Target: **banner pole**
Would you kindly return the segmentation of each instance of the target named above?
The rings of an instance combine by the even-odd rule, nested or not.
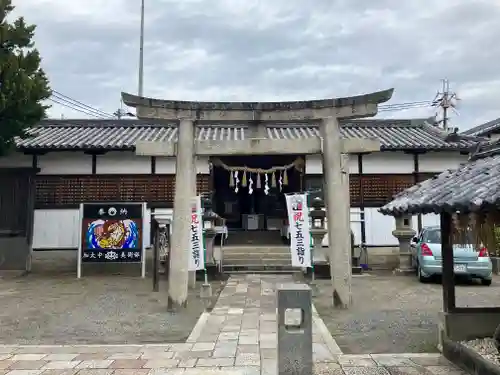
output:
[[[315,279],[314,256],[314,251],[315,247],[314,240],[311,234],[312,224],[312,220],[313,220],[310,215],[309,206],[310,205],[307,205],[308,209],[308,217],[310,220],[308,224],[309,224],[309,242],[311,258],[311,281],[314,285]],[[306,202],[307,202],[310,195],[310,193],[306,191]]]
[[[83,233],[82,234],[83,228],[83,202],[79,207],[79,234],[78,241],[77,262],[77,279],[80,279],[82,275],[82,263],[83,243],[82,239]]]
[[[207,249],[206,242],[205,233],[203,230],[203,236],[204,254],[204,283],[207,284],[208,284],[207,264]]]
[[[146,204],[147,203],[143,202],[142,207],[142,230],[141,237],[142,241],[141,258],[141,278],[145,278],[146,274],[146,252],[145,239],[144,232],[146,217]]]

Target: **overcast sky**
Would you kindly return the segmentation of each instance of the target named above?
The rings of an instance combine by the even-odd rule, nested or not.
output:
[[[144,95],[153,97],[184,100],[236,100],[243,101],[300,100],[346,96],[394,87],[396,92],[389,104],[433,100],[445,77],[450,80],[451,89],[460,96],[459,115],[451,113],[453,124],[463,129],[500,117],[500,43],[500,2],[495,0],[146,0],[146,17]],[[17,15],[23,15],[29,23],[37,24],[36,42],[53,90],[110,114],[120,107],[120,91],[137,93],[140,0],[14,0]],[[381,112],[378,117],[426,117],[434,115],[436,109],[426,107],[409,110]],[[84,118],[88,115],[55,104],[50,111],[51,117]]]

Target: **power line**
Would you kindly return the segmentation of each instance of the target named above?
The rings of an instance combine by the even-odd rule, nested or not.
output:
[[[418,101],[399,103],[383,105],[380,105],[379,108],[395,108],[403,106],[405,107],[408,106],[414,106],[427,105],[431,105],[432,103],[432,101],[427,100],[425,101]]]
[[[79,112],[99,119],[104,119],[103,117],[91,112],[83,110],[84,109],[78,108],[73,106],[53,98],[54,97],[52,97],[48,99],[48,100],[55,103],[65,107]]]
[[[70,108],[75,109],[71,107],[77,107],[85,111],[91,112],[97,115],[103,117],[111,118],[115,117],[111,114],[100,110],[79,101],[61,93],[55,90],[52,91],[52,96],[57,100],[67,104],[67,106],[71,106]]]
[[[131,117],[135,116],[135,115],[120,108],[112,114],[105,112],[72,98],[57,91],[53,90],[52,96],[49,100],[62,106],[99,119],[107,119],[116,118],[120,119],[124,116]],[[437,101],[417,101],[391,104],[379,106],[379,112],[390,112],[403,110],[429,107],[430,106],[434,106]],[[448,91],[444,90],[445,94]],[[447,103],[445,99],[444,103]]]
[[[431,107],[432,103],[433,102],[427,101],[425,102],[414,102],[397,104],[384,106],[379,106],[379,111],[377,112],[391,112],[412,109]]]

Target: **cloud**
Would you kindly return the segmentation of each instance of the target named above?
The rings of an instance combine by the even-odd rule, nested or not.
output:
[[[497,99],[500,93],[500,71],[495,64],[500,58],[496,39],[500,32],[500,3],[489,0],[446,0],[425,4],[417,0],[318,0],[311,2],[300,0],[146,0],[146,9],[144,89],[147,96],[186,100],[300,100],[353,95],[393,87],[396,91],[391,103],[432,100],[441,86],[440,80],[446,77],[460,97],[459,115],[451,114],[453,124],[465,129],[500,116]],[[120,91],[137,92],[140,1],[118,0],[16,0],[16,14],[24,16],[28,22],[38,24],[36,42],[44,59],[43,65],[51,80],[52,87],[59,92],[110,114],[120,107]],[[396,112],[384,111],[378,117],[433,116],[435,109],[427,107]],[[50,111],[51,116],[82,117],[86,115],[55,104]]]

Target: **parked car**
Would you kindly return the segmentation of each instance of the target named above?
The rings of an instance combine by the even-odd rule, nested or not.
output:
[[[424,282],[434,277],[442,274],[441,234],[440,227],[433,226],[423,228],[419,235],[413,238],[411,245],[412,253],[412,263],[416,270],[419,281]],[[454,271],[456,276],[480,279],[483,285],[491,285],[492,281],[492,263],[486,248],[477,248],[472,242],[472,232],[469,240],[470,244],[453,245],[454,265]]]

